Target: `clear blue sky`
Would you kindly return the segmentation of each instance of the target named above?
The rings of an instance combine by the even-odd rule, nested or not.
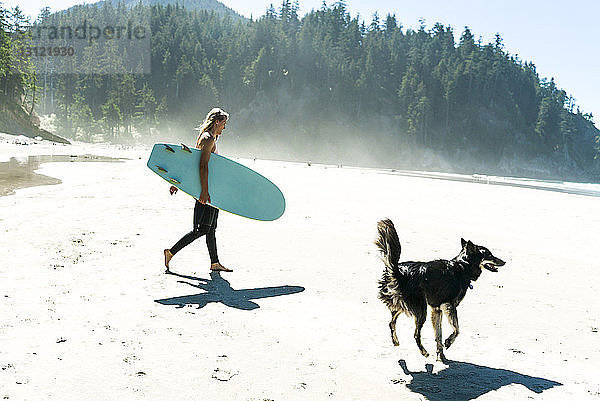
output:
[[[503,0],[496,2],[481,0],[367,0],[347,0],[346,4],[352,16],[358,14],[369,23],[375,10],[383,17],[389,13],[394,14],[404,27],[417,27],[419,19],[424,19],[429,27],[438,22],[453,26],[458,38],[466,25],[477,36],[482,36],[484,42],[490,42],[498,31],[503,38],[506,49],[513,54],[518,54],[521,59],[535,62],[541,77],[554,77],[559,86],[573,96],[584,112],[593,112],[596,125],[600,126],[600,51],[598,28],[600,20],[600,0]],[[55,0],[51,2],[38,0],[1,0],[7,8],[18,4],[27,14],[35,16],[43,6],[48,5],[55,11],[83,2],[75,0]],[[255,0],[220,0],[226,5],[245,16],[262,16],[271,2],[278,9],[281,1]],[[321,8],[322,0],[299,0],[301,15],[311,10]]]

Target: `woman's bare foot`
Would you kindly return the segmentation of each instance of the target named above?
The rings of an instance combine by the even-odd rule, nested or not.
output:
[[[173,256],[175,256],[171,253],[170,249],[166,249],[164,250],[165,264],[166,269],[165,273],[170,273],[169,267],[169,263]]]
[[[227,268],[217,262],[218,263],[212,263],[210,269],[212,271],[219,271],[228,272],[232,272],[233,270]]]

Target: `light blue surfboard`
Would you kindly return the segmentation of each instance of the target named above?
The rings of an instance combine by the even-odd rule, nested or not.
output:
[[[280,217],[285,212],[285,199],[280,189],[264,176],[241,164],[220,155],[212,153],[208,165],[209,173],[208,182],[211,205],[219,209],[252,219],[267,221],[271,221]],[[162,144],[155,144],[147,163],[148,168],[171,184],[197,199],[200,197],[201,189],[199,170],[199,166],[201,151],[184,145]]]

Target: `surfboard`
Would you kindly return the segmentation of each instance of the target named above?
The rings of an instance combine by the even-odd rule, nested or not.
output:
[[[282,216],[285,210],[285,198],[280,189],[271,181],[257,172],[239,163],[220,155],[212,153],[208,165],[209,174],[208,179],[208,187],[211,200],[210,205],[222,210],[238,215],[256,220],[269,221],[275,220]],[[148,168],[172,185],[198,200],[201,190],[199,171],[199,166],[201,151],[182,144],[178,145],[158,143],[154,145],[147,163]]]

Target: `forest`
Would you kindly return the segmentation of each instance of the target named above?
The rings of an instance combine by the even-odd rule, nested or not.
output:
[[[243,19],[238,14],[179,5],[112,2],[81,5],[57,13],[45,8],[34,22],[27,20],[19,9],[0,9],[0,100],[17,103],[33,118],[46,115],[54,133],[70,139],[90,142],[147,143],[170,140],[193,143],[193,128],[212,106],[220,106],[231,114],[222,148],[240,156],[392,168],[600,181],[599,136],[591,115],[581,110],[570,95],[552,80],[538,75],[535,64],[507,53],[500,33],[492,43],[485,43],[467,27],[460,33],[438,22],[429,27],[423,20],[416,30],[403,27],[400,15],[372,16],[370,23],[350,14],[343,0],[299,16],[299,3],[285,0],[276,8],[272,5],[259,18]],[[76,47],[71,57],[37,57],[22,51],[35,45],[35,26],[80,26],[83,21],[90,26],[123,25],[136,21],[146,23],[151,34],[148,48],[133,50],[122,40]],[[64,39],[60,47],[70,47],[69,39]]]

